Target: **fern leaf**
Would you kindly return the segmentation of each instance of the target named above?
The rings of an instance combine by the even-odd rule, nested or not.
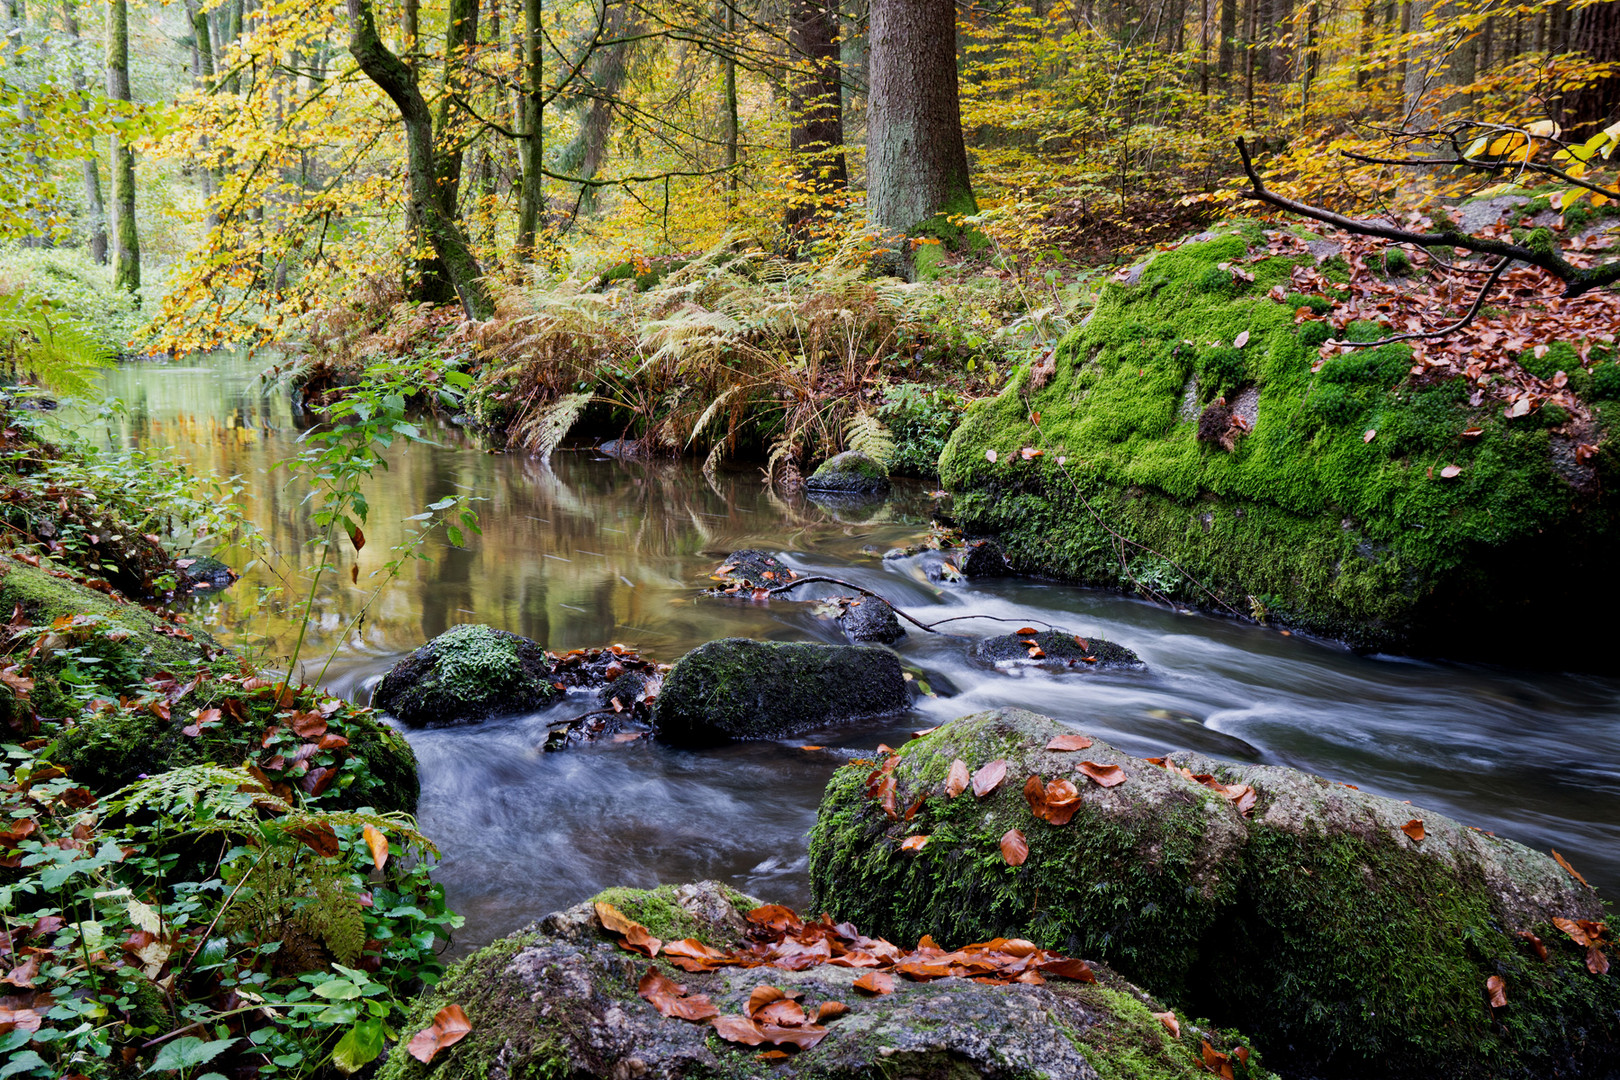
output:
[[[872,413],[863,410],[857,413],[845,423],[845,444],[847,448],[867,455],[887,467],[891,464],[896,447],[892,434],[885,424]]]

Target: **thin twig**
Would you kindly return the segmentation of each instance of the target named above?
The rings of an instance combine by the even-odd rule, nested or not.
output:
[[[1482,309],[1485,298],[1507,268],[1514,260],[1504,257],[1491,270],[1490,276],[1481,287],[1468,311],[1462,318],[1447,326],[1434,331],[1399,334],[1368,342],[1354,342],[1339,340],[1328,340],[1326,345],[1358,349],[1375,347],[1398,342],[1418,340],[1432,340],[1445,337],[1466,327],[1472,323]]]
[[[879,600],[886,604],[900,617],[930,633],[939,633],[926,624],[908,615],[879,594],[852,583],[828,576],[811,576],[797,579],[789,583],[766,590],[768,594],[773,595],[790,590],[804,584],[819,583],[827,583],[850,589],[870,598]]]

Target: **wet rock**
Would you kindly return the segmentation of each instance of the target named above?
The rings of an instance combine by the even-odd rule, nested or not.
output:
[[[743,588],[770,588],[787,582],[799,576],[775,554],[755,549],[741,549],[730,554],[711,576],[714,580]]]
[[[1542,853],[1464,827],[1438,814],[1287,768],[1226,764],[1192,755],[1171,756],[1186,774],[1124,754],[1100,741],[1072,753],[1044,749],[1051,739],[1075,729],[1025,711],[1006,709],[962,718],[901,747],[893,774],[900,806],[928,796],[914,820],[893,822],[865,792],[870,765],[843,768],[832,779],[810,840],[814,903],[894,941],[927,931],[944,941],[1022,935],[1042,946],[1100,958],[1181,1008],[1245,1030],[1287,1074],[1328,1077],[1609,1076],[1620,1066],[1620,981],[1588,971],[1587,952],[1554,927],[1553,919],[1603,920],[1602,901]],[[1075,782],[1082,798],[1072,820],[1059,827],[1034,818],[1024,785],[1034,776]],[[952,759],[974,768],[1004,758],[1007,777],[993,793],[946,798],[941,790]],[[1014,874],[996,856],[1001,836],[1013,827],[1027,834],[1029,858]],[[1125,781],[1105,789],[1076,770],[1081,760],[1117,768]],[[1492,1011],[1485,986],[1492,976],[1505,980],[1509,1005]],[[932,836],[923,852],[901,852],[898,845],[910,833]]]
[[[630,459],[642,457],[646,454],[638,440],[616,439],[601,443],[597,448],[598,452],[607,457],[622,459]]]
[[[180,587],[182,591],[195,592],[208,592],[222,590],[230,586],[238,577],[237,573],[223,562],[210,556],[179,558],[175,564],[180,574]]]
[[[1098,637],[1088,637],[1057,630],[1042,630],[1032,634],[1005,634],[981,640],[973,648],[970,655],[976,662],[995,667],[1037,667],[1048,670],[1095,670],[1146,667],[1139,657],[1128,648]]]
[[[961,581],[964,577],[958,561],[959,556],[953,551],[948,553],[936,550],[929,550],[923,552],[918,558],[916,565],[928,581],[935,583],[952,583]]]
[[[472,1031],[425,1065],[396,1048],[378,1074],[384,1080],[512,1080],[540,1076],[653,1080],[763,1076],[830,1079],[989,1077],[999,1080],[1141,1080],[1202,1076],[1201,1039],[1232,1048],[1218,1033],[1200,1031],[1182,1018],[1178,1040],[1152,1015],[1165,1007],[1106,968],[1097,967],[1095,984],[1054,977],[1039,985],[991,985],[957,977],[918,982],[896,976],[892,993],[870,997],[854,987],[863,970],[823,963],[796,970],[767,966],[694,972],[628,952],[600,928],[589,902],[553,915],[459,962],[417,1004],[400,1030],[410,1033],[430,1026],[438,1009],[456,1003],[466,1012]],[[649,969],[708,999],[721,1015],[742,1016],[756,988],[770,986],[797,996],[812,1016],[823,1002],[840,1001],[849,1011],[824,1023],[826,1034],[818,1044],[771,1062],[758,1059],[763,1049],[720,1040],[711,1025],[663,1016],[636,991]],[[663,940],[690,938],[726,950],[746,947],[744,914],[760,904],[714,881],[647,891],[614,888],[599,896]],[[1251,1057],[1249,1076],[1258,1080],[1271,1076]]]
[[[867,643],[890,644],[903,638],[906,633],[892,607],[884,601],[871,596],[846,602],[838,620],[845,633],[853,643]]]
[[[887,650],[874,647],[756,641],[743,638],[727,638],[705,644],[679,660],[666,678],[655,709],[655,722],[661,739],[681,745],[702,745],[733,740],[776,738],[838,722],[895,714],[908,708],[909,696],[897,656]]]
[[[865,494],[880,494],[888,491],[890,485],[887,470],[878,460],[857,451],[845,451],[823,462],[806,482],[806,490],[812,491]]]
[[[537,643],[511,633],[478,624],[461,624],[438,636],[393,666],[374,692],[372,704],[410,726],[441,726],[478,722],[495,715],[532,711],[553,702],[559,692],[553,684],[551,659]]]
[[[967,542],[956,556],[957,564],[964,575],[971,578],[1002,577],[1013,572],[1004,550],[998,542],[992,539],[979,539]]]

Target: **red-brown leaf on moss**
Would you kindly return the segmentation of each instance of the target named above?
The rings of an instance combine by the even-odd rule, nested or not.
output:
[[[1116,786],[1125,782],[1128,777],[1119,765],[1101,764],[1089,761],[1082,761],[1076,768],[1093,781],[1105,788]]]
[[[1002,838],[1000,842],[1000,849],[1002,856],[1008,865],[1015,867],[1021,866],[1026,860],[1028,856],[1028,846],[1024,834],[1019,830],[1015,828],[1008,831]]]
[[[1422,842],[1426,836],[1422,820],[1414,818],[1401,826],[1401,830],[1415,842]]]
[[[694,1022],[701,1022],[718,1015],[718,1010],[706,995],[688,995],[686,988],[658,972],[656,968],[649,967],[638,983],[638,995],[649,1002],[663,1016]]]
[[[856,989],[872,995],[885,995],[893,992],[894,988],[893,976],[886,972],[876,971],[871,971],[855,981],[853,985]]]
[[[452,1004],[438,1011],[433,1024],[415,1034],[410,1041],[407,1048],[412,1057],[426,1064],[430,1063],[439,1050],[454,1044],[470,1033],[472,1029],[469,1021],[460,1005]]]
[[[950,766],[946,781],[946,793],[948,798],[954,798],[966,790],[970,782],[969,770],[965,762],[959,758],[953,760]]]
[[[1007,770],[1007,763],[1005,759],[997,759],[988,763],[973,774],[972,779],[972,784],[975,795],[981,798],[993,792],[1005,778]]]
[[[1487,979],[1486,986],[1489,997],[1489,1002],[1492,1008],[1501,1008],[1507,1006],[1506,982],[1498,975],[1492,975]]]

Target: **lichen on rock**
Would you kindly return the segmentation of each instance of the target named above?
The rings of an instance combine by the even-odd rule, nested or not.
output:
[[[393,666],[374,692],[373,704],[411,726],[438,726],[477,722],[499,714],[518,713],[538,709],[553,701],[559,693],[552,681],[552,662],[540,645],[512,633],[477,624],[461,624],[446,631]]]

